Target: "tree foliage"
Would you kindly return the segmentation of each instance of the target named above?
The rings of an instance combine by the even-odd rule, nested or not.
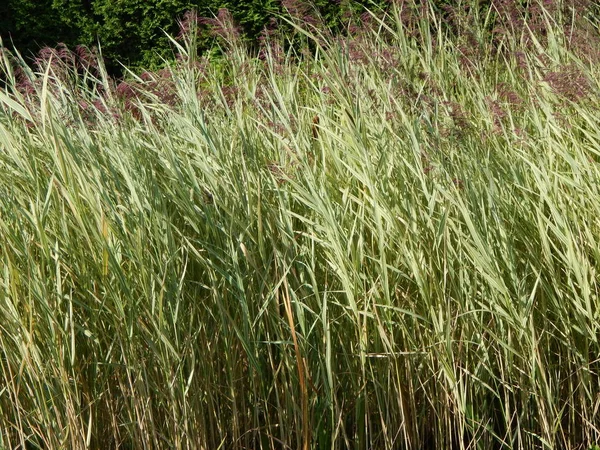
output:
[[[318,14],[327,27],[334,29],[344,26],[344,21],[349,11],[358,12],[364,7],[376,10],[389,4],[389,0],[295,0],[2,0],[0,4],[0,35],[7,47],[15,46],[27,59],[31,59],[44,46],[54,47],[60,42],[71,48],[77,45],[93,47],[99,44],[110,72],[117,75],[121,70],[123,65],[153,69],[174,56],[167,34],[178,35],[178,22],[187,10],[195,10],[200,17],[214,17],[222,7],[228,9],[250,43],[255,40],[272,17],[300,11]],[[492,0],[476,0],[456,3],[446,0],[431,0],[440,11],[454,4],[452,15],[466,5],[476,5],[486,10]],[[540,0],[517,0],[503,3],[516,5],[532,4]],[[211,39],[204,39],[200,44],[200,49],[211,47]],[[583,4],[592,4],[593,0],[578,0]]]
[[[165,32],[175,36],[178,31],[178,21],[187,10],[195,9],[200,17],[214,17],[220,8],[227,8],[241,28],[245,37],[251,41],[257,37],[272,16],[286,13],[290,4],[307,3],[298,1],[260,0],[102,0],[5,0],[0,7],[0,33],[6,46],[15,46],[26,58],[32,58],[42,47],[65,43],[69,48],[79,44],[91,47],[99,44],[110,71],[118,73],[122,65],[154,67],[172,56],[171,46]],[[327,0],[314,0],[314,8],[329,27],[339,24],[343,9],[348,9],[350,4],[376,5],[386,3],[382,0],[375,2],[366,0],[334,2]]]

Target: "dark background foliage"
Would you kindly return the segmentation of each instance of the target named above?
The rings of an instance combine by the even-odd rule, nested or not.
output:
[[[118,74],[122,67],[120,63],[133,67],[157,68],[165,58],[169,60],[173,56],[171,46],[165,32],[175,36],[178,31],[178,21],[187,10],[195,9],[201,17],[214,17],[220,8],[227,8],[251,43],[274,15],[285,14],[286,9],[280,0],[2,0],[0,4],[0,35],[8,48],[15,46],[27,60],[31,60],[40,49],[46,46],[54,47],[60,42],[71,48],[81,44],[92,48],[99,43],[110,73]],[[374,7],[385,5],[386,0],[339,1],[325,0],[316,0],[312,2],[327,25],[335,27],[340,25],[344,11],[360,8],[360,5]],[[291,4],[308,3],[301,0],[286,2]],[[207,47],[211,44],[207,38],[203,44]]]
[[[0,0],[0,35],[5,46],[18,49],[27,61],[32,61],[40,49],[47,46],[54,47],[61,42],[71,49],[78,45],[83,45],[91,48],[99,44],[109,72],[114,75],[122,74],[122,65],[134,68],[156,69],[166,60],[173,59],[173,50],[166,33],[175,36],[179,32],[178,21],[187,10],[196,10],[200,17],[214,17],[220,8],[227,8],[243,32],[244,38],[252,45],[271,17],[295,11],[304,14],[318,13],[325,25],[335,30],[345,26],[345,21],[351,11],[360,13],[365,6],[373,10],[384,8],[392,1],[412,3],[412,0],[312,0],[311,5],[305,0]],[[532,5],[541,0],[476,0],[459,2],[447,0],[428,0],[432,2],[450,26],[450,31],[455,33],[457,24],[468,32],[469,8],[460,6],[470,4],[485,12],[492,2],[500,8],[512,9],[516,6]],[[568,4],[577,9],[598,12],[599,3],[594,0],[545,0],[544,4]],[[201,50],[209,48],[214,43],[208,32],[199,42]],[[457,12],[462,17],[462,25],[458,24]],[[413,0],[423,4],[426,0]]]

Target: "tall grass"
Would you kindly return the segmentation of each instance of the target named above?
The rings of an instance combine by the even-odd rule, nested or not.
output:
[[[47,50],[33,71],[3,48],[2,69],[7,87],[0,92],[0,448],[207,448],[450,448],[563,449],[588,448],[600,440],[600,319],[599,315],[600,207],[599,57],[592,44],[600,41],[598,25],[583,13],[548,1],[526,12],[501,1],[486,10],[447,10],[397,3],[386,13],[366,13],[336,39],[312,20],[289,20],[297,47],[267,32],[258,58],[246,51],[224,10],[210,23],[221,37],[220,58],[209,60],[194,54],[194,31],[199,19],[188,14],[181,37],[173,41],[180,58],[161,72],[133,75],[118,85],[105,74],[101,59],[87,51]]]

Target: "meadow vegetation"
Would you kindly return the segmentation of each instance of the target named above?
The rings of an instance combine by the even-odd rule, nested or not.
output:
[[[365,11],[351,20],[344,34],[332,35],[308,9],[295,11],[284,36],[274,26],[265,28],[257,55],[246,49],[226,9],[208,21],[188,12],[172,44],[178,57],[157,72],[133,72],[118,82],[107,75],[100,56],[83,47],[46,49],[31,70],[16,53],[3,48],[0,63],[5,85],[0,94],[0,448],[355,449],[587,449],[600,442],[600,102],[600,29],[588,3],[551,0],[529,4],[500,0],[483,7],[434,9],[429,3],[393,2],[388,10]],[[218,39],[220,50],[203,57],[195,49],[199,28],[209,26]]]

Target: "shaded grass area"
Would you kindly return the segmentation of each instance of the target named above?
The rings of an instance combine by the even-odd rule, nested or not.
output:
[[[9,84],[0,94],[0,368],[0,448],[588,448],[600,439],[598,264],[600,257],[598,57],[588,44],[599,41],[598,25],[580,11],[539,4],[535,10],[491,8],[473,19],[457,10],[444,18],[425,8],[397,3],[386,13],[366,13],[342,40],[310,22],[292,22],[295,43],[305,41],[312,51],[296,51],[274,34],[266,35],[260,57],[252,58],[238,42],[227,14],[219,16],[222,57],[216,61],[196,56],[193,23],[175,44],[180,58],[161,72],[147,72],[118,83],[107,76],[99,59],[70,59],[68,49],[50,51],[34,73],[3,49],[2,69]]]

